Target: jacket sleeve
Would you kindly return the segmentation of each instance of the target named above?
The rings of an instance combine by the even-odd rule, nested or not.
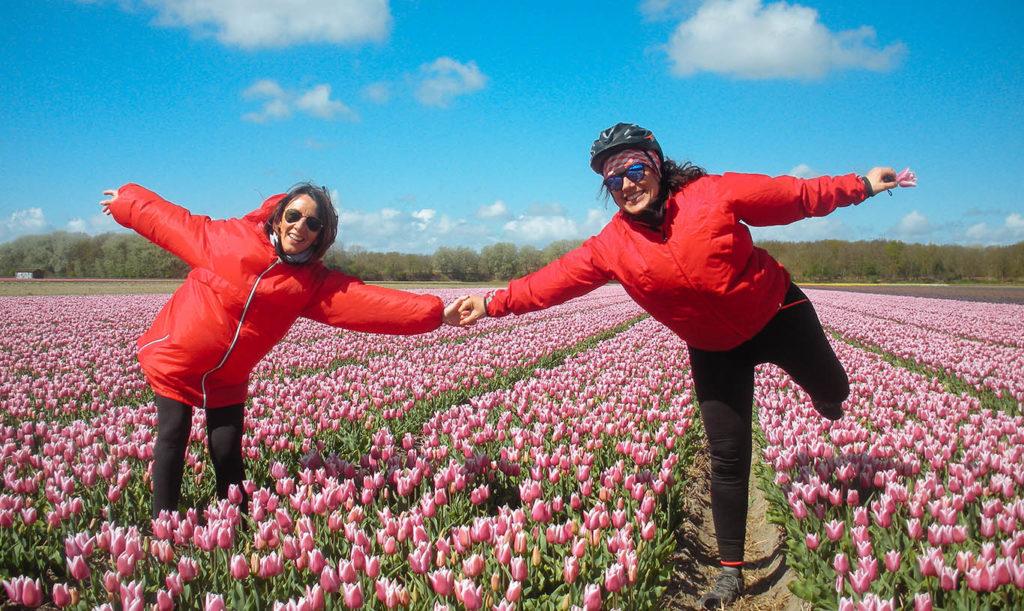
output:
[[[212,221],[209,217],[191,214],[188,210],[165,200],[155,193],[138,185],[129,183],[119,188],[117,198],[110,204],[110,212],[116,222],[125,227],[131,229],[162,248],[181,258],[191,267],[200,267],[205,258],[202,249],[205,243],[206,230]]]
[[[826,176],[809,179],[803,179],[790,176],[771,177],[762,175],[726,173],[721,178],[719,184],[719,195],[739,219],[753,226],[785,225],[805,218],[825,216],[837,208],[859,203],[868,198],[863,180],[854,174],[834,177]]]
[[[334,271],[329,271],[317,293],[301,315],[332,326],[363,332],[410,335],[432,331],[441,326],[444,307],[440,298],[432,295],[423,295],[382,287],[367,285],[357,278]]]
[[[554,306],[587,293],[607,283],[612,278],[596,264],[594,250],[597,238],[593,236],[581,246],[533,273],[511,281],[506,289],[498,290],[492,293],[487,306],[488,315],[499,317],[510,313],[521,314]]]

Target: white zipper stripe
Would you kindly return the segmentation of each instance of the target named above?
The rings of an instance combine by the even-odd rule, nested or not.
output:
[[[206,409],[207,398],[205,384],[207,377],[218,370],[225,364],[231,353],[237,341],[249,307],[251,303],[257,288],[264,275],[276,266],[281,261],[277,260],[274,263],[258,276],[251,290],[244,307],[233,338],[222,359],[215,367],[203,374],[201,382],[201,387],[203,399],[203,403],[202,407]]]
[[[137,352],[140,352],[146,348],[154,344],[165,340],[169,338],[171,334],[168,334],[163,337],[151,341],[138,348]]]

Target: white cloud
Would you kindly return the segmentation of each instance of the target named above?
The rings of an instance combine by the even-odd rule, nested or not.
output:
[[[488,241],[487,229],[483,225],[470,223],[463,219],[456,219],[431,209],[421,209],[411,213],[389,208],[367,212],[357,209],[339,209],[339,243],[347,247],[358,246],[374,252],[394,252],[432,254],[440,247],[457,245],[478,248]]]
[[[928,218],[915,210],[909,213],[902,218],[893,230],[895,234],[901,237],[917,237],[927,235],[933,232],[934,228]]]
[[[116,223],[111,216],[99,213],[87,218],[75,218],[67,222],[64,230],[71,232],[85,233],[91,235],[102,233],[120,231],[129,231]]]
[[[429,106],[447,107],[452,101],[456,97],[483,89],[489,79],[480,71],[475,62],[471,61],[465,64],[448,57],[440,57],[430,64],[421,67],[419,84],[416,88],[415,96],[422,103]]]
[[[813,178],[821,175],[812,168],[805,164],[799,164],[789,171],[788,175],[800,178]]]
[[[595,208],[588,210],[586,218],[581,228],[581,235],[578,237],[587,237],[598,234],[610,220],[613,214],[612,211]]]
[[[268,79],[258,81],[242,92],[242,98],[251,101],[263,101],[263,106],[260,111],[247,113],[242,116],[243,120],[259,123],[263,123],[290,118],[297,111],[319,118],[330,120],[337,119],[358,120],[358,115],[342,103],[331,99],[331,86],[326,84],[319,84],[303,91],[292,91],[283,89],[276,81]]]
[[[964,232],[965,242],[973,244],[991,245],[1004,244],[1002,245],[1013,244],[1024,241],[1024,217],[1019,213],[1011,213],[1005,218],[1002,226],[991,227],[983,222],[972,225]]]
[[[875,30],[869,26],[835,33],[818,21],[818,12],[812,8],[784,2],[764,3],[760,0],[707,0],[690,19],[681,23],[671,37],[667,47],[673,73],[682,77],[691,76],[699,72],[719,73],[743,79],[813,79],[822,77],[831,70],[850,68],[883,71],[891,69],[900,61],[906,50],[902,43],[895,43],[880,49],[875,47]]]
[[[483,220],[505,220],[511,218],[506,203],[500,200],[498,200],[488,206],[482,206],[478,208],[475,214],[476,218]]]
[[[834,217],[815,217],[806,219],[788,225],[764,227],[750,227],[751,234],[755,241],[769,241],[802,242],[830,239],[848,240],[852,239],[850,230],[842,220]]]
[[[8,219],[0,220],[0,241],[5,241],[22,236],[46,232],[52,229],[41,208],[28,208],[13,211]]]
[[[519,244],[528,244],[536,246],[544,246],[553,241],[580,238],[580,232],[574,220],[559,216],[530,216],[524,215],[506,223],[503,227],[502,231],[505,238]]]
[[[392,21],[388,0],[140,0],[157,10],[157,23],[161,25],[186,28],[200,35],[211,35],[224,45],[246,48],[282,48],[301,44],[318,43],[341,44],[384,40],[390,32]]]

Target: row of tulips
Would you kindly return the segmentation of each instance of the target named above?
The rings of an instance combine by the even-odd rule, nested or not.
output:
[[[847,340],[861,342],[876,347],[885,353],[925,367],[933,374],[952,379],[961,386],[965,385],[976,393],[993,395],[997,403],[1011,410],[1024,401],[1024,342],[1024,307],[1013,304],[974,303],[915,297],[899,297],[865,294],[853,299],[838,291],[812,291],[814,302],[824,324],[838,332]]]
[[[885,356],[837,342],[836,350],[851,376],[851,395],[844,420],[831,424],[819,419],[809,410],[803,393],[774,368],[766,368],[757,396],[764,435],[760,475],[773,500],[774,515],[787,532],[791,554],[788,563],[801,574],[793,590],[824,609],[949,609],[1020,608],[1024,600],[1024,426],[1019,402],[1010,410],[985,408],[977,396],[946,390],[959,385],[950,373],[935,379],[893,364]],[[892,299],[892,307],[882,308],[887,298],[811,292],[823,320],[860,343],[894,349],[902,333],[916,338],[918,329],[937,339],[934,344],[907,338],[901,357],[930,364],[945,347],[941,339],[967,335],[968,328],[947,331],[923,323],[895,323],[892,318],[911,320],[904,300]],[[960,317],[971,320],[976,337],[986,328],[1005,328],[1015,312],[1017,322],[1024,321],[1024,308],[992,307],[964,302],[942,301],[932,307],[961,312]],[[1009,348],[1014,340],[993,343],[992,339],[966,341],[1008,348],[1012,361],[1021,362],[1024,348]],[[1020,380],[997,378],[998,366],[990,363],[989,374],[996,388],[1010,388]],[[960,361],[945,361],[941,371],[966,373],[968,369]],[[848,318],[842,313],[857,312],[862,318]],[[980,360],[975,351],[963,356]]]
[[[555,309],[407,338],[366,336],[300,323],[257,370],[246,431],[251,514],[240,516],[237,489],[230,501],[206,505],[212,491],[201,414],[195,419],[186,491],[189,502],[203,508],[150,523],[146,518],[154,417],[132,352],[141,312],[160,307],[152,298],[0,300],[5,322],[0,338],[3,490],[0,497],[0,571],[9,599],[25,605],[157,607],[395,607],[508,608],[544,605],[585,608],[654,606],[664,582],[683,470],[696,444],[684,346],[655,322],[644,319],[620,289],[608,288]],[[973,599],[997,606],[1018,601],[1022,518],[1020,417],[980,409],[977,399],[949,394],[945,384],[893,366],[875,353],[840,344],[837,348],[852,374],[851,417],[828,428],[808,409],[804,396],[777,372],[767,371],[757,391],[765,437],[763,477],[791,541],[791,564],[802,571],[797,592],[823,606],[953,608]],[[840,304],[851,312],[872,311],[871,299],[846,294]],[[930,328],[919,321],[894,323],[895,308],[872,316],[899,328]],[[983,312],[973,314],[974,329],[991,329]],[[859,344],[885,346],[883,338],[850,337]],[[36,364],[32,353],[50,354]]]

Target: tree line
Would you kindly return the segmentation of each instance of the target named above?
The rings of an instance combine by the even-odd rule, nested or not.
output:
[[[796,281],[832,282],[837,281],[877,282],[1024,282],[1024,242],[1008,246],[972,247],[953,245],[928,245],[881,240],[853,242],[826,240],[813,242],[762,242],[758,244],[786,266]],[[44,277],[69,278],[184,278],[189,268],[184,262],[134,233],[108,233],[95,236],[60,231],[23,237],[0,245],[0,277],[14,277],[17,272],[41,272]],[[503,281],[533,272],[579,245],[581,241],[556,241],[541,249],[501,242],[476,250],[464,247],[441,247],[431,255],[371,252],[357,246],[346,248],[337,246],[324,257],[326,266],[369,281]]]

